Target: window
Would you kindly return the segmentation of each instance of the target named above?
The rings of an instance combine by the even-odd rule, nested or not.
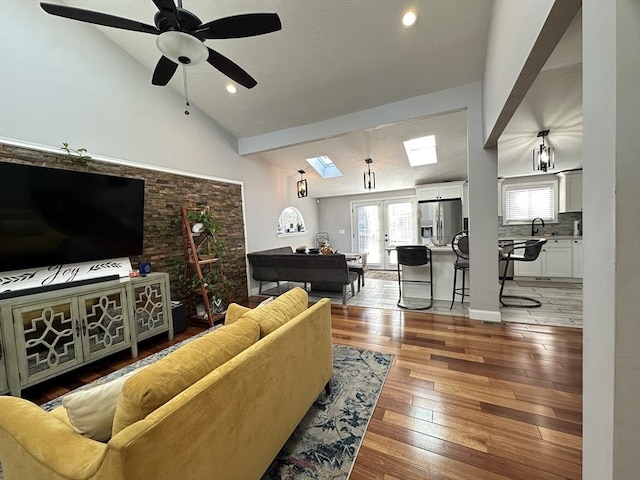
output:
[[[307,158],[306,161],[325,179],[330,178],[341,177],[342,175],[331,159],[327,156],[318,156],[320,157]]]
[[[437,163],[436,141],[434,135],[424,137],[416,138],[409,140],[403,142],[407,157],[411,166],[417,166]]]
[[[503,224],[519,224],[528,223],[537,216],[547,222],[557,222],[557,182],[532,182],[507,185],[503,185]]]
[[[294,207],[286,207],[280,215],[277,227],[277,236],[303,233],[307,233],[302,214]]]

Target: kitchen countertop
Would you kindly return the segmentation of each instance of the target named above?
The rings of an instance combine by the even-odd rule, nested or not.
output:
[[[423,246],[425,246],[434,253],[445,252],[449,252],[454,253],[450,244],[445,246],[438,246],[427,244]],[[395,247],[388,247],[384,249],[389,253],[395,250]]]
[[[553,235],[551,236],[513,236],[499,237],[498,241],[512,240],[521,241],[533,239],[544,238],[548,240],[582,240],[583,238],[582,236],[562,235]]]

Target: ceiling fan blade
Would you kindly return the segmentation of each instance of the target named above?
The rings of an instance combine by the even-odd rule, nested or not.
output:
[[[136,21],[97,12],[62,5],[45,3],[40,4],[44,11],[53,15],[80,21],[110,27],[158,35],[161,32],[153,26]]]
[[[229,59],[221,54],[207,47],[209,52],[208,63],[225,75],[241,85],[249,89],[254,87],[257,83],[246,71]]]
[[[177,9],[175,4],[173,0],[153,0],[153,2],[161,13],[168,21],[170,26],[176,29],[180,28],[180,17]]]
[[[238,38],[254,36],[269,33],[280,30],[282,27],[279,16],[275,13],[252,13],[233,16],[214,20],[198,27],[194,33],[207,39],[215,39]]]
[[[163,55],[157,64],[153,74],[152,81],[153,85],[161,86],[165,86],[170,81],[176,70],[179,65]]]

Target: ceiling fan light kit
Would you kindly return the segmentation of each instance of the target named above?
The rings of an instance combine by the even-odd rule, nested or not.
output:
[[[208,58],[208,50],[202,41],[186,33],[177,31],[166,31],[158,36],[156,40],[156,45],[163,55],[171,60],[175,63],[192,66],[202,63]]]
[[[205,61],[235,82],[248,88],[252,88],[258,83],[245,70],[223,55],[208,47],[203,43],[208,39],[228,39],[249,37],[279,31],[282,27],[279,17],[276,13],[258,13],[242,14],[214,20],[203,24],[196,15],[182,8],[182,0],[178,0],[178,6],[171,0],[152,0],[158,10],[154,16],[154,26],[133,20],[103,13],[64,5],[41,2],[40,6],[46,12],[52,15],[97,25],[149,34],[158,35],[156,44],[162,55],[153,73],[152,85],[164,86],[170,81],[179,65],[196,65]]]
[[[548,169],[553,169],[555,165],[554,158],[554,148],[545,145],[545,139],[549,133],[550,130],[543,130],[538,133],[536,137],[542,137],[542,144],[540,144],[539,148],[533,150],[533,171],[541,171],[546,173]]]

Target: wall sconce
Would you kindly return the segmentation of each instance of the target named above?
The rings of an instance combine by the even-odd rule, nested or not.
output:
[[[554,169],[554,149],[545,145],[545,137],[549,134],[549,130],[545,130],[538,133],[536,137],[542,137],[542,144],[540,144],[539,148],[533,150],[533,170],[538,171],[547,172],[548,169]]]
[[[303,176],[302,175],[306,172],[303,170],[299,170],[297,171],[301,174],[301,178],[297,183],[297,194],[298,198],[303,198],[308,196],[307,180],[303,178]]]
[[[370,166],[373,161],[369,158],[364,160],[367,165],[368,169],[368,171],[364,173],[364,188],[369,190],[374,189],[375,189],[375,172],[371,172],[370,167]]]

